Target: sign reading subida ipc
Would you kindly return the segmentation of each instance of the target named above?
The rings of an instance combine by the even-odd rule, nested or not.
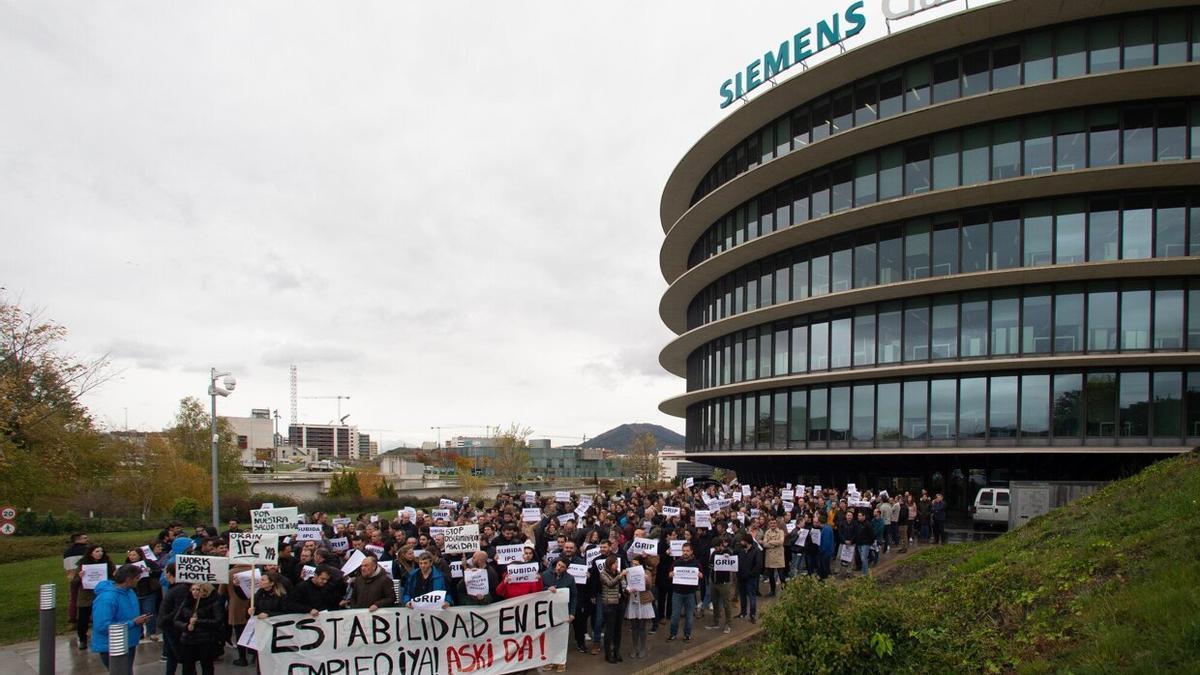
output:
[[[254,646],[258,653],[262,672],[300,675],[371,673],[402,675],[456,675],[460,673],[491,675],[532,669],[551,664],[565,664],[568,639],[569,593],[544,591],[484,606],[455,607],[438,611],[389,608],[375,611],[351,610],[310,616],[293,614],[255,620]]]

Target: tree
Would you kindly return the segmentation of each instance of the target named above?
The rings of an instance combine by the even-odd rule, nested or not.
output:
[[[211,482],[207,471],[184,458],[177,447],[166,437],[154,433],[141,444],[122,439],[113,441],[118,453],[117,465],[111,485],[111,491],[125,502],[135,506],[142,517],[166,511],[177,498],[190,498],[197,502],[210,500]]]
[[[472,459],[456,455],[455,461],[455,476],[463,493],[473,500],[483,497],[486,486],[485,478],[474,473],[474,463]]]
[[[379,485],[375,488],[375,496],[381,499],[394,499],[398,498],[398,493],[394,485],[389,482],[386,477],[381,477]]]
[[[531,459],[527,444],[528,437],[532,433],[532,429],[513,423],[506,431],[494,437],[495,455],[490,462],[493,473],[496,477],[511,485],[519,483],[523,476],[531,472],[532,466]]]
[[[332,498],[346,497],[355,498],[362,496],[361,487],[356,473],[347,470],[342,472],[334,473],[331,477],[330,485],[327,495]]]
[[[106,477],[112,466],[111,458],[80,398],[108,380],[106,356],[85,362],[58,350],[67,333],[64,327],[42,319],[39,311],[26,311],[0,295],[0,500],[22,506],[40,507],[53,505],[71,497],[81,484],[92,485]]]
[[[657,441],[653,434],[646,432],[635,438],[622,462],[622,472],[626,475],[645,486],[658,481],[662,471],[662,465],[657,448]]]
[[[182,459],[200,468],[208,480],[211,481],[211,458],[212,452],[211,429],[211,418],[201,402],[194,397],[186,397],[180,401],[180,406],[175,419],[175,424],[164,432],[165,437]],[[244,477],[240,452],[235,446],[233,432],[226,420],[218,419],[217,431],[218,435],[218,482],[221,494],[227,496],[245,496],[248,492],[248,485]]]

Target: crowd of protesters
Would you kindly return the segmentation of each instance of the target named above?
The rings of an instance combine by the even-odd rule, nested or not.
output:
[[[941,495],[842,490],[800,485],[747,486],[689,482],[671,491],[576,494],[501,493],[491,504],[443,501],[441,510],[402,509],[386,514],[303,514],[304,522],[321,525],[319,536],[300,541],[288,536],[279,543],[279,564],[262,567],[251,599],[239,584],[176,584],[174,559],[181,554],[228,556],[229,533],[242,531],[238,521],[230,521],[224,533],[205,526],[168,525],[151,543],[112,557],[84,534],[75,535],[63,558],[79,558],[68,574],[71,589],[70,616],[75,625],[80,650],[90,649],[108,663],[108,627],[117,621],[128,624],[131,651],[143,640],[159,643],[166,673],[213,673],[214,663],[236,650],[233,666],[252,666],[256,655],[237,643],[252,613],[262,619],[280,614],[411,606],[415,598],[444,591],[444,606],[488,604],[548,589],[568,593],[573,646],[580,654],[599,655],[612,664],[622,662],[622,635],[628,622],[634,659],[646,658],[648,639],[666,625],[668,641],[692,639],[695,621],[710,612],[707,629],[731,632],[733,618],[757,622],[759,596],[772,596],[794,576],[869,575],[871,567],[894,547],[902,552],[921,542],[944,543],[945,503]],[[477,524],[481,533],[477,552],[444,555],[441,527]],[[521,545],[523,563],[537,562],[540,573],[532,580],[511,580],[497,553],[498,547]],[[82,586],[82,565],[107,564],[108,578],[89,589]],[[463,570],[486,570],[487,592],[468,594]],[[645,588],[629,589],[629,567],[642,569]],[[736,571],[714,569],[717,556],[736,556]],[[362,563],[347,573],[342,569],[353,556]],[[676,572],[685,567],[694,569],[676,581]],[[251,567],[233,566],[230,577]],[[550,665],[545,670],[565,670],[565,665]],[[401,581],[398,595],[392,580]]]

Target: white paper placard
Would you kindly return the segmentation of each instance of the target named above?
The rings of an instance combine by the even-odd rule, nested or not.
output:
[[[681,515],[681,510],[679,507],[667,506],[662,506],[662,514],[666,517],[676,517]]]
[[[421,596],[411,599],[413,609],[430,610],[440,610],[445,601],[446,591],[432,591]]]
[[[539,522],[542,517],[542,511],[538,508],[535,507],[531,508],[522,508],[522,522]]]
[[[278,535],[274,533],[247,532],[234,532],[229,534],[229,559],[231,564],[268,565],[278,564]]]
[[[639,565],[631,565],[628,569],[626,576],[627,588],[631,591],[645,591],[646,587],[645,572],[643,567]]]
[[[292,535],[297,534],[298,526],[298,509],[293,507],[251,510],[252,532],[261,534]]]
[[[321,525],[317,524],[300,524],[297,528],[297,532],[294,540],[298,542],[307,541],[321,541],[323,538],[323,529]]]
[[[695,567],[676,567],[673,571],[672,582],[677,585],[699,586],[699,570]]]
[[[653,555],[657,553],[658,547],[658,541],[648,538],[635,538],[629,549],[630,554],[637,553],[644,555]]]
[[[738,556],[726,554],[719,554],[713,556],[713,567],[714,571],[723,572],[738,572]]]
[[[555,491],[555,501],[568,503],[572,501],[570,495],[570,491]]]
[[[698,528],[711,528],[711,522],[710,518],[711,512],[707,510],[697,510],[695,513],[695,526]]]
[[[229,563],[228,558],[220,557],[192,555],[181,555],[176,556],[175,560],[176,570],[176,583],[202,583],[221,584],[228,583],[229,579],[228,573]]]
[[[465,569],[463,573],[467,594],[475,596],[485,596],[489,591],[489,581],[487,569]]]
[[[587,583],[588,579],[588,566],[585,564],[576,564],[578,563],[568,565],[568,572],[575,580],[577,585],[582,585]]]
[[[670,554],[673,557],[682,557],[684,540],[669,540]]]
[[[331,551],[338,553],[343,553],[349,550],[350,546],[347,537],[341,537],[329,540],[329,546]]]
[[[514,545],[504,545],[496,547],[496,563],[499,565],[507,565],[514,562],[521,562],[523,559],[524,544],[516,544]]]
[[[506,571],[509,583],[534,582],[538,577],[538,565],[535,561],[531,563],[509,564]]]
[[[366,556],[362,551],[354,550],[348,560],[341,568],[343,575],[348,575],[359,569]]]
[[[480,549],[480,532],[477,524],[447,527],[442,531],[443,539],[443,554],[456,554],[471,553]]]

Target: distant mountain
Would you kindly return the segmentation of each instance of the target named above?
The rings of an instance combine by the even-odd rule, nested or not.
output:
[[[646,423],[630,423],[621,425],[598,435],[582,444],[585,448],[605,448],[617,451],[627,451],[637,437],[645,433],[650,433],[656,437],[656,448],[668,447],[683,448],[685,444],[684,436],[659,425]]]

